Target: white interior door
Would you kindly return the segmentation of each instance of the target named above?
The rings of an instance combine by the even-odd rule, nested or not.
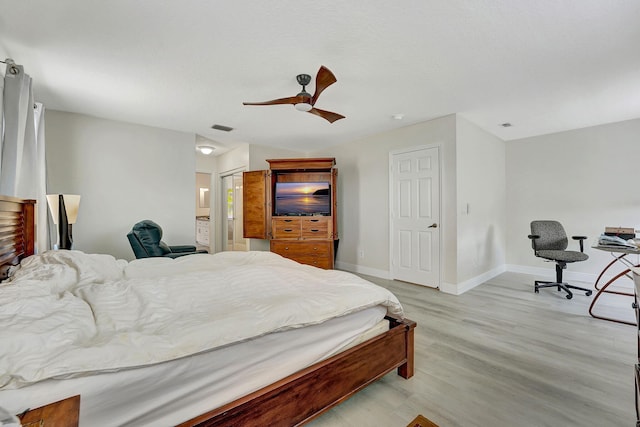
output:
[[[392,278],[431,287],[439,287],[440,283],[440,164],[438,147],[429,147],[391,154],[391,186],[390,190],[391,224],[391,268]]]

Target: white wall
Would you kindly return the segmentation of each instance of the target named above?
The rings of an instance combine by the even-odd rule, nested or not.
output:
[[[582,272],[586,280],[590,280],[612,259],[608,253],[592,249],[590,245],[604,230],[605,226],[620,226],[640,228],[640,201],[638,160],[640,156],[640,119],[627,121],[507,142],[507,261],[510,270],[531,271],[542,268],[552,270],[555,266],[534,257],[528,237],[530,233],[529,222],[536,219],[554,219],[563,223],[568,235],[585,235],[589,237],[586,250],[590,257],[587,261],[569,265],[567,273]],[[578,250],[577,243],[570,240],[570,249]]]
[[[503,271],[506,259],[506,151],[505,142],[481,129],[458,115],[456,125],[457,214],[457,284],[477,280],[469,286],[479,284],[488,272],[499,273]]]
[[[445,117],[405,127],[397,130],[376,135],[357,141],[344,144],[313,153],[310,157],[335,157],[338,170],[338,222],[340,241],[337,257],[337,264],[339,268],[387,278],[389,274],[389,151],[431,144],[439,144],[441,148],[442,164],[442,183],[441,222],[443,238],[442,264],[443,281],[456,283],[456,238],[455,129],[456,117],[451,115]],[[364,250],[364,258],[359,260],[358,249]]]
[[[195,135],[191,134],[101,119],[78,114],[46,110],[46,123],[48,193],[78,193],[82,196],[77,223],[73,227],[74,249],[95,253],[108,253],[123,259],[134,259],[126,234],[135,223],[144,219],[151,219],[162,226],[164,233],[163,240],[169,244],[195,244],[195,209],[193,201],[195,182]]]
[[[303,153],[290,150],[260,145],[252,144],[250,146],[250,170],[268,170],[270,166],[266,160],[269,159],[296,158],[303,158],[308,157]]]

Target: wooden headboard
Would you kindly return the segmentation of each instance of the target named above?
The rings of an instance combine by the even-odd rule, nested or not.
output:
[[[0,195],[0,279],[6,278],[9,266],[18,264],[24,258],[34,254],[35,236],[35,208],[36,200],[22,199]]]

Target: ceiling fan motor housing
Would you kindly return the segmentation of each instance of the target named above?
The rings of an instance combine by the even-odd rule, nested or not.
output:
[[[311,80],[311,76],[307,74],[300,74],[295,77],[300,85],[305,86],[309,84]]]

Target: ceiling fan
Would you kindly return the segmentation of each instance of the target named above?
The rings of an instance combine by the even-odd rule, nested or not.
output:
[[[307,74],[301,74],[296,76],[297,81],[302,87],[302,91],[295,96],[286,98],[282,98],[263,102],[243,102],[243,105],[267,105],[292,104],[297,110],[311,113],[321,117],[332,123],[340,119],[345,118],[345,116],[336,113],[315,108],[314,106],[321,92],[338,80],[328,68],[321,66],[316,76],[315,92],[312,97],[304,88],[311,82],[311,76]]]

